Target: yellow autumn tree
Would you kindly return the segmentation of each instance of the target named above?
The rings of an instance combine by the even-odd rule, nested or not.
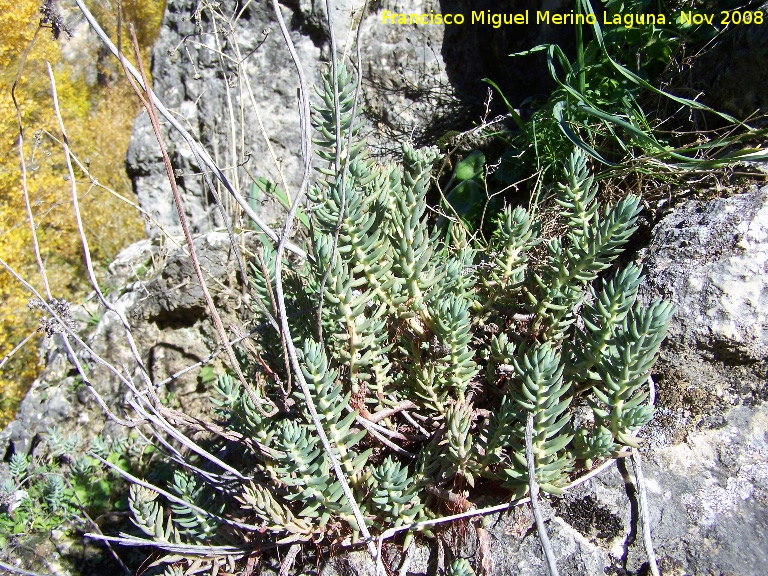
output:
[[[42,292],[42,282],[34,257],[21,180],[17,110],[12,97],[12,86],[20,114],[24,137],[23,151],[27,172],[27,186],[42,257],[54,297],[77,302],[89,291],[83,275],[81,246],[75,225],[65,159],[60,145],[57,119],[54,113],[46,63],[50,63],[55,75],[61,112],[68,134],[71,148],[88,172],[76,168],[78,196],[95,262],[105,266],[119,250],[142,236],[142,221],[135,209],[107,190],[131,199],[133,195],[124,167],[124,156],[139,103],[115,62],[99,58],[99,45],[76,44],[81,38],[69,39],[67,32],[41,23],[41,0],[0,0],[0,115],[0,256]],[[4,357],[37,328],[37,318],[26,306],[30,296],[4,269],[0,269],[0,359]],[[20,401],[39,370],[37,355],[38,340],[35,336],[0,369],[0,427],[11,420]],[[158,33],[165,0],[142,2],[127,2],[123,7],[124,21],[134,23],[145,58]],[[114,39],[117,20],[117,7],[94,1],[87,3]]]

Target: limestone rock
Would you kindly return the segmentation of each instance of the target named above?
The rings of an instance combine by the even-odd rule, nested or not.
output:
[[[768,502],[764,488],[768,459],[765,380],[768,366],[768,186],[708,201],[688,201],[675,209],[654,228],[651,241],[643,257],[646,279],[640,293],[646,300],[661,297],[669,299],[677,306],[655,375],[657,387],[657,416],[641,434],[649,443],[645,454],[652,529],[662,572],[676,574],[726,573],[761,574],[768,558],[764,535],[768,527]],[[629,563],[640,565],[642,552]]]
[[[387,157],[399,156],[402,142],[411,139],[420,145],[433,144],[450,131],[469,129],[484,115],[488,86],[480,81],[486,77],[496,80],[512,104],[545,90],[550,83],[543,54],[511,60],[508,55],[547,41],[568,44],[571,37],[566,27],[538,25],[494,28],[491,24],[472,23],[472,14],[498,10],[497,4],[489,0],[454,1],[420,0],[409,2],[387,0],[369,4],[360,26],[362,73],[362,92],[358,109],[369,125],[365,133],[373,153]],[[169,0],[161,33],[153,52],[153,80],[156,94],[206,148],[245,198],[250,198],[252,178],[264,177],[295,194],[303,172],[297,96],[298,80],[270,2],[250,2],[243,7],[231,0],[218,3],[215,30],[209,6],[198,13],[198,3],[191,0]],[[162,227],[179,226],[161,155],[147,116],[142,112],[136,121],[126,162],[140,203]],[[330,57],[324,1],[285,0],[280,6],[309,85],[316,84]],[[207,189],[199,163],[183,138],[164,127],[164,138],[184,200],[185,211],[194,231],[205,231],[223,224],[212,193]],[[364,2],[357,0],[332,2],[338,52],[357,60],[352,44]],[[381,18],[385,10],[396,13],[462,13],[466,24],[452,27],[385,24]],[[252,204],[267,223],[277,220],[283,209],[276,202],[254,192]],[[514,7],[516,11],[563,8],[562,0],[528,0]],[[155,224],[147,223],[147,234],[152,238],[160,233]],[[506,112],[499,97],[491,113]],[[224,210],[232,215],[232,201],[223,197]]]
[[[297,96],[298,80],[270,2],[249,3],[241,12],[232,27],[215,34],[208,9],[196,15],[197,3],[190,0],[170,0],[162,30],[154,50],[153,73],[156,93],[211,153],[243,196],[250,199],[252,178],[264,177],[295,194],[303,171]],[[451,96],[439,51],[424,49],[425,43],[440,47],[443,28],[431,26],[419,42],[413,43],[402,27],[382,27],[379,22],[378,9],[370,9],[365,17],[363,59],[367,64],[360,112],[374,112],[383,122],[397,125],[398,135],[431,124],[438,110],[450,110]],[[140,202],[163,227],[179,225],[160,152],[146,114],[142,113],[135,124],[126,163]],[[200,172],[200,164],[185,141],[171,130],[164,135],[184,200],[186,213],[196,232],[223,225],[221,216]],[[285,2],[281,7],[309,85],[316,84],[328,58],[323,3]],[[350,2],[336,2],[333,17],[341,51],[348,36],[347,30],[359,17],[361,4]],[[280,205],[254,192],[252,203],[266,222],[275,221],[281,213]],[[384,126],[380,122],[371,133],[373,146],[399,150],[399,143],[376,138]],[[236,13],[237,3],[230,1],[219,3],[219,15]],[[147,224],[147,233],[152,237],[160,233],[156,226]],[[404,89],[420,81],[417,91]],[[222,203],[230,207],[233,201],[222,197]],[[222,16],[217,25],[227,28]],[[431,2],[424,0],[424,11]]]
[[[688,202],[663,219],[654,230],[645,265],[647,269],[646,294],[670,298],[677,309],[669,330],[669,339],[707,352],[716,360],[745,363],[765,360],[768,355],[768,187],[748,193],[704,202]]]
[[[144,240],[133,245],[121,253],[110,266],[110,273],[105,283],[108,301],[124,314],[130,323],[140,358],[153,382],[160,382],[184,368],[207,357],[218,344],[218,338],[209,320],[201,288],[188,260],[186,249],[178,245],[162,246],[156,241]],[[11,452],[28,453],[51,426],[56,426],[64,436],[77,434],[84,448],[100,433],[119,438],[126,432],[105,416],[69,361],[67,350],[60,335],[45,340],[46,367],[23,401],[15,420],[0,433],[0,452],[9,458]],[[195,240],[195,245],[203,268],[210,280],[209,288],[226,325],[237,324],[246,307],[239,289],[238,268],[227,234],[212,232]],[[87,303],[72,310],[78,325],[78,334],[93,351],[121,372],[124,367],[135,367],[129,376],[136,382],[141,382],[143,377],[130,349],[122,323],[116,315],[101,308],[92,294]],[[89,380],[108,406],[119,415],[127,406],[125,402],[129,391],[113,372],[95,360],[92,354],[73,344],[80,361],[88,370]],[[187,411],[198,414],[209,408],[198,390],[198,369],[162,385],[157,392],[163,396],[169,395]]]

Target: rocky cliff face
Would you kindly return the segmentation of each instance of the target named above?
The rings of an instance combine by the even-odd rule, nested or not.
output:
[[[190,0],[169,0],[164,26],[154,52],[153,70],[156,92],[206,147],[245,196],[249,194],[251,180],[262,176],[295,192],[302,172],[296,73],[275,18],[271,2],[251,2],[244,9],[237,3],[228,1],[196,13],[197,3]],[[377,119],[372,145],[385,150],[399,147],[396,140],[407,131],[423,131],[440,113],[448,113],[458,103],[452,92],[439,51],[442,43],[442,27],[428,27],[411,38],[402,27],[380,27],[378,9],[368,11],[361,26],[365,90],[360,108]],[[160,155],[146,114],[137,119],[126,162],[141,204],[165,227],[178,224]],[[329,55],[323,2],[295,1],[280,5],[310,85],[316,83]],[[196,230],[208,230],[222,224],[195,158],[179,135],[167,134],[167,140],[189,216]],[[361,11],[357,2],[335,2],[334,21],[340,50],[351,50],[349,28],[360,19]],[[280,212],[279,207],[262,196],[253,198],[266,221],[274,221]],[[430,2],[426,0],[411,8],[429,11]],[[160,234],[155,225],[146,227],[150,237]],[[395,3],[385,1],[381,8],[396,9]]]
[[[153,53],[152,73],[157,94],[226,171],[243,195],[248,196],[252,180],[261,176],[295,191],[302,173],[296,73],[279,29],[271,2],[236,3],[228,0],[200,10],[193,0],[169,0],[163,28]],[[556,41],[567,46],[572,41],[566,27],[542,26],[496,28],[480,24],[449,27],[382,24],[383,11],[401,13],[459,12],[471,22],[471,12],[498,11],[498,4],[487,0],[464,2],[425,0],[410,2],[387,0],[371,3],[363,16],[361,1],[335,1],[333,16],[339,52],[357,59],[353,45],[356,24],[360,23],[360,53],[363,77],[360,110],[371,128],[367,136],[374,153],[385,155],[398,154],[401,142],[411,138],[420,144],[432,144],[448,131],[469,128],[483,116],[489,87],[480,80],[493,77],[513,104],[547,90],[549,81],[540,72],[546,68],[542,55],[510,61],[509,54],[546,42]],[[179,225],[165,170],[148,118],[141,113],[134,128],[126,163],[141,205],[164,227]],[[309,84],[315,83],[330,57],[324,1],[290,0],[280,5]],[[208,190],[196,159],[180,135],[166,132],[165,138],[184,198],[185,209],[196,231],[208,230],[222,225],[212,192]],[[277,219],[281,209],[262,195],[254,197],[254,203],[267,222]],[[562,8],[561,1],[527,0],[515,5],[515,11]],[[149,237],[161,234],[156,225],[146,224]]]

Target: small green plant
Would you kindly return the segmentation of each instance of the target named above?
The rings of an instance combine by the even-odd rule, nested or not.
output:
[[[89,527],[84,512],[97,515],[126,505],[122,495],[126,490],[125,482],[115,477],[95,458],[81,452],[77,436],[65,436],[53,426],[48,431],[34,458],[14,453],[9,462],[9,474],[0,487],[0,550],[4,550],[10,539],[22,534],[46,533],[54,529],[73,532]],[[93,441],[91,451],[112,463],[129,470],[129,461],[139,462],[139,444],[135,441],[109,441],[98,435]]]
[[[636,298],[641,272],[634,264],[610,270],[635,229],[641,203],[634,195],[607,206],[596,201],[596,185],[588,171],[586,154],[577,148],[564,163],[565,180],[557,188],[562,236],[544,239],[536,210],[507,206],[499,213],[489,245],[447,239],[446,228],[430,221],[425,200],[438,150],[404,145],[401,163],[381,165],[369,158],[353,114],[356,80],[340,63],[335,77],[330,71],[323,78],[313,116],[320,177],[308,196],[307,260],[286,266],[283,280],[287,310],[314,310],[289,316],[290,334],[283,334],[297,346],[307,394],[291,382],[277,334],[261,332],[259,361],[243,359],[243,372],[259,379],[252,396],[229,373],[219,377],[214,400],[218,425],[242,440],[217,438],[208,447],[249,480],[230,479],[225,490],[213,485],[199,455],[189,456],[186,465],[167,477],[165,489],[179,497],[168,501],[157,491],[134,485],[129,499],[136,527],[154,542],[211,544],[249,537],[241,531],[246,522],[273,543],[356,541],[361,529],[330,456],[338,462],[368,529],[375,533],[439,516],[450,502],[426,496],[430,487],[468,500],[479,483],[506,487],[509,498],[521,498],[529,488],[524,444],[526,419],[534,415],[533,454],[537,481],[545,491],[557,494],[596,460],[609,458],[640,441],[634,435],[654,415],[648,391],[650,372],[673,308],[663,300],[642,305]],[[263,322],[276,288],[273,274],[277,254],[265,244],[263,260],[252,267],[252,292],[267,305],[254,311],[256,324]],[[313,421],[319,422],[332,447],[332,455],[323,449]],[[473,574],[465,560],[451,564],[450,574]],[[477,171],[456,176],[457,187],[473,181]]]
[[[93,326],[97,326],[101,320],[103,316],[103,312],[98,310],[93,311],[88,311],[88,317],[87,321],[88,325]]]
[[[467,560],[463,558],[460,558],[453,561],[446,572],[446,576],[475,576],[475,573],[471,566]]]
[[[213,367],[207,365],[202,367],[198,376],[198,380],[201,385],[206,387],[206,388],[215,383],[219,379]]]

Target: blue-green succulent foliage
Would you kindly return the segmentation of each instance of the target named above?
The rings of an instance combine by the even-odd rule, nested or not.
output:
[[[577,149],[564,163],[565,180],[557,189],[562,236],[543,239],[536,208],[508,207],[500,212],[489,243],[470,241],[462,247],[444,238],[425,201],[438,151],[404,144],[400,163],[380,164],[369,157],[354,111],[356,79],[339,63],[336,79],[327,71],[318,92],[313,118],[318,175],[306,208],[310,226],[303,230],[310,259],[285,265],[286,304],[311,311],[291,316],[291,338],[299,350],[309,398],[289,383],[279,338],[261,335],[259,359],[244,356],[244,365],[260,393],[280,408],[271,416],[257,409],[235,379],[221,375],[216,390],[217,418],[237,448],[221,449],[250,481],[213,484],[197,471],[187,470],[174,476],[173,491],[185,501],[209,512],[209,517],[175,502],[166,514],[153,495],[137,489],[130,503],[138,526],[154,539],[212,542],[222,535],[222,517],[258,524],[276,542],[355,538],[360,529],[306,408],[312,402],[370,531],[377,533],[392,525],[410,524],[445,511],[430,486],[471,499],[473,487],[489,482],[507,487],[510,497],[522,497],[528,488],[524,422],[533,414],[533,454],[537,480],[544,490],[557,494],[582,468],[638,443],[635,433],[652,418],[648,378],[672,311],[668,302],[640,303],[636,295],[642,272],[634,263],[614,271],[614,264],[636,227],[640,201],[631,194],[614,205],[601,205],[584,153]],[[253,263],[253,295],[266,305],[255,309],[255,323],[265,322],[261,309],[271,310],[274,276],[264,277],[260,261]],[[277,255],[265,244],[262,258],[271,271]],[[452,564],[451,574],[472,574],[462,562]]]

